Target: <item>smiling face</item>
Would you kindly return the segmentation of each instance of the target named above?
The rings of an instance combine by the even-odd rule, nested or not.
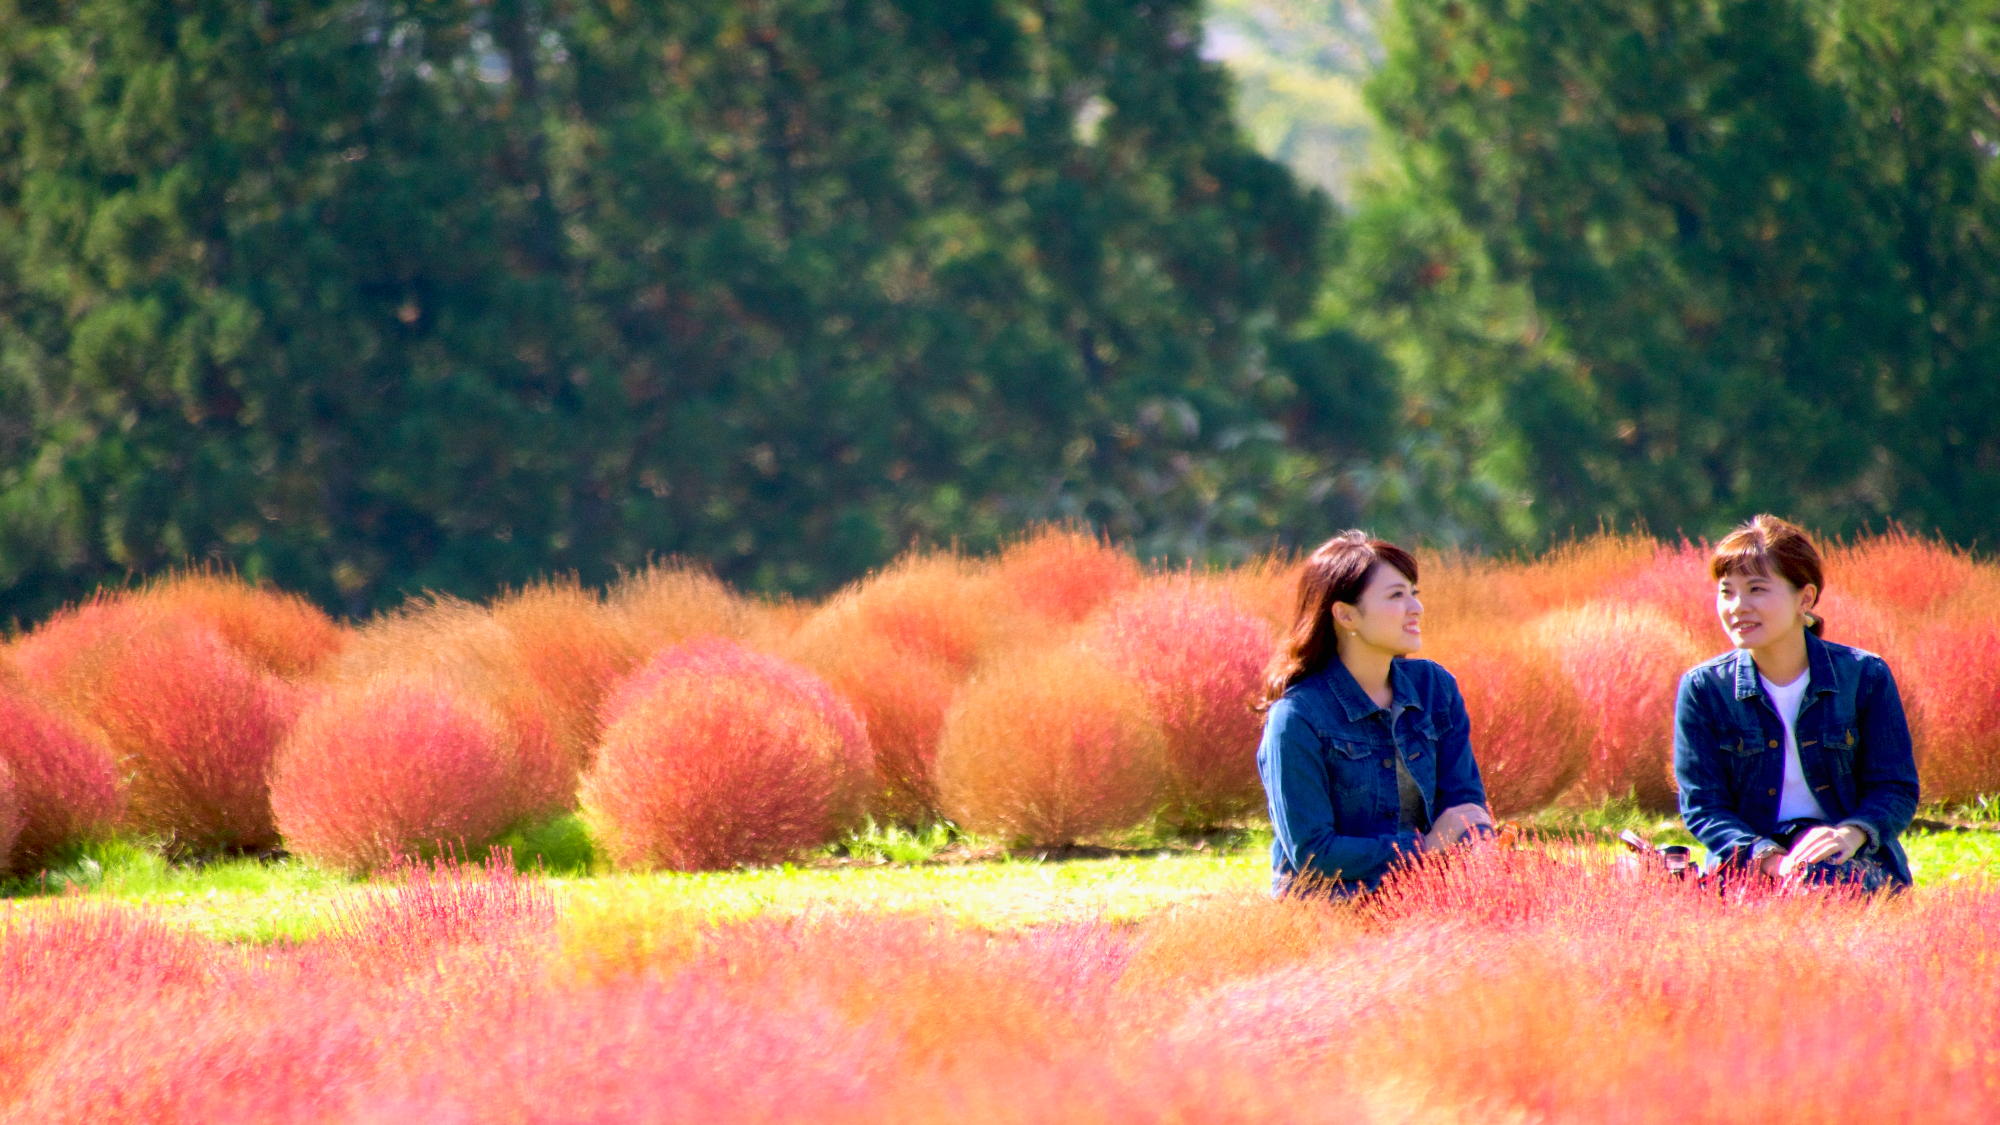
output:
[[[1422,647],[1421,620],[1423,609],[1415,584],[1393,567],[1377,562],[1355,604],[1335,602],[1331,608],[1338,631],[1339,644],[1358,643],[1373,647],[1394,656],[1414,654]]]
[[[1807,623],[1806,612],[1816,604],[1818,589],[1810,584],[1801,589],[1779,576],[1732,571],[1718,581],[1716,606],[1721,622],[1735,647],[1742,649],[1761,649],[1804,630]]]

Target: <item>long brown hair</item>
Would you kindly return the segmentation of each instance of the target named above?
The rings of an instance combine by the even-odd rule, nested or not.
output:
[[[1728,574],[1771,576],[1775,573],[1798,590],[1810,585],[1816,589],[1816,601],[1825,594],[1822,558],[1803,529],[1775,515],[1760,514],[1735,529],[1717,544],[1710,561],[1711,577],[1718,582]],[[1808,630],[1816,637],[1822,634],[1825,620],[1809,609],[1806,613]]]
[[[1378,567],[1386,563],[1414,585],[1419,578],[1416,559],[1398,546],[1350,529],[1322,544],[1306,560],[1300,578],[1294,624],[1268,672],[1259,710],[1266,710],[1291,687],[1323,669],[1337,649],[1330,609],[1335,602],[1356,605]]]

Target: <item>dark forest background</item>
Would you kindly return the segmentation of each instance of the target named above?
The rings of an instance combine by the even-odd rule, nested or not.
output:
[[[685,554],[751,590],[823,593],[919,541],[986,547],[1035,520],[1079,519],[1159,559],[1225,560],[1361,523],[1392,535],[1500,552],[1608,525],[1701,535],[1770,509],[1834,534],[1898,522],[1990,547],[2000,517],[2000,0],[1404,0],[1382,8],[1366,101],[1386,155],[1338,203],[1255,149],[1237,111],[1238,81],[1204,50],[1204,8],[1181,0],[406,0],[0,0],[0,618],[31,619],[99,585],[189,561],[217,561],[358,615],[422,589],[478,595],[557,570],[599,582],[654,555]]]

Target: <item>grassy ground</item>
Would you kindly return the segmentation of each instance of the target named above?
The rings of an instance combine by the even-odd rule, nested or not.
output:
[[[1192,842],[1125,837],[1069,857],[1006,852],[995,844],[892,832],[866,833],[808,864],[721,872],[623,875],[594,870],[572,827],[559,825],[539,838],[517,839],[524,860],[547,871],[570,926],[586,934],[644,941],[649,933],[682,930],[687,920],[799,914],[823,910],[940,911],[970,925],[998,929],[1093,917],[1132,921],[1172,905],[1260,891],[1268,885],[1269,830],[1254,830]],[[252,943],[306,938],[328,927],[370,893],[372,886],[297,860],[235,859],[199,867],[174,867],[143,846],[114,842],[64,864],[49,881],[11,888],[19,909],[32,909],[66,890],[127,902],[216,939]],[[2000,877],[2000,831],[1916,832],[1904,838],[1920,888],[1971,878]],[[1618,807],[1544,815],[1534,826],[1545,832],[1602,840],[1629,826],[1661,844],[1682,839],[1678,824]]]

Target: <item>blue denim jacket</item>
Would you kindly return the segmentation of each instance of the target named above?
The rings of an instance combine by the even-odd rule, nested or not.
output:
[[[1918,803],[1919,785],[1907,721],[1893,677],[1880,656],[1806,635],[1810,682],[1795,723],[1802,773],[1832,823],[1857,825],[1870,837],[1868,846],[1902,884],[1910,882],[1908,860],[1897,838],[1907,827]],[[1680,681],[1675,724],[1674,757],[1681,813],[1688,829],[1724,866],[1748,864],[1758,851],[1772,846],[1784,773],[1784,724],[1763,692],[1751,654],[1739,650],[1709,660],[1688,671]]]
[[[1453,677],[1438,665],[1422,659],[1398,658],[1391,665],[1391,707],[1384,709],[1371,700],[1338,659],[1289,689],[1268,711],[1257,758],[1275,834],[1273,849],[1274,891],[1282,894],[1297,876],[1309,872],[1324,879],[1326,888],[1341,895],[1377,886],[1397,856],[1421,852],[1421,834],[1398,829],[1399,804],[1394,756],[1401,755],[1425,800],[1426,821],[1455,804],[1485,804],[1485,791],[1470,747],[1465,706]]]

